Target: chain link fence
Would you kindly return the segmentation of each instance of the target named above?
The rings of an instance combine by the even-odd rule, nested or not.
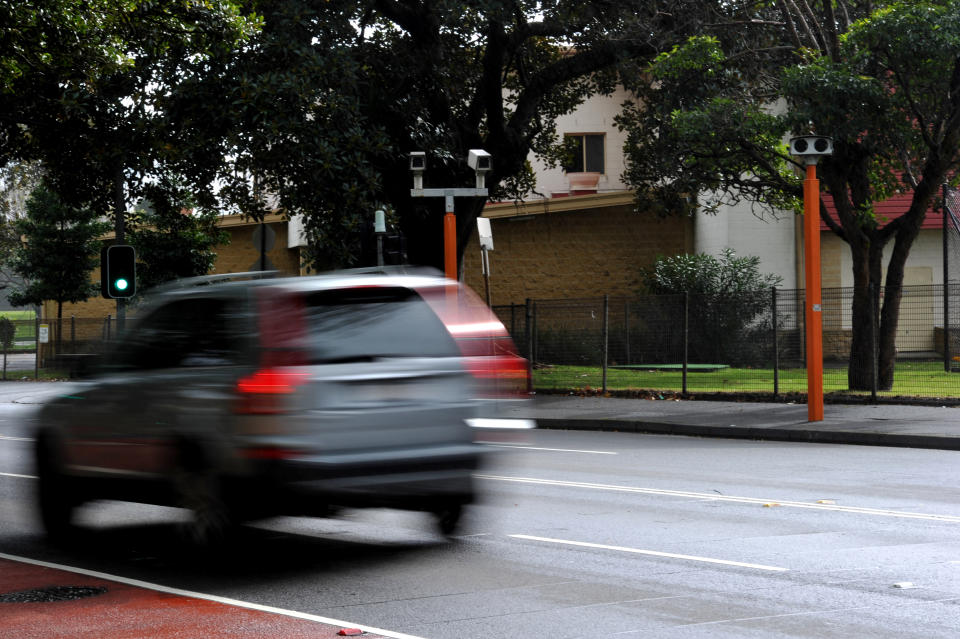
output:
[[[493,307],[533,366],[535,390],[553,392],[582,392],[633,391],[699,394],[713,393],[756,394],[789,397],[806,393],[804,290],[769,289],[723,296],[705,295],[665,295],[627,298],[615,297],[557,300],[530,300],[526,303]],[[853,394],[873,397],[902,396],[960,402],[960,376],[948,362],[949,353],[960,354],[960,326],[944,330],[944,286],[904,286],[896,342],[897,355],[893,387],[849,390],[848,367],[876,367],[876,359],[850,362],[853,290],[849,287],[822,290],[824,372],[824,387],[827,394]],[[950,334],[953,350],[944,353],[944,334]],[[950,296],[960,308],[960,290],[949,290]]]

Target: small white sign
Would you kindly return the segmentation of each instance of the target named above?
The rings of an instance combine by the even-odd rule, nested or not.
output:
[[[813,304],[812,306],[812,310],[815,312],[821,312],[822,308],[820,304]]]
[[[49,325],[45,324],[39,325],[38,342],[41,343],[49,343]]]
[[[494,249],[490,220],[486,218],[478,217],[477,220],[478,236],[479,234],[480,245],[482,249],[490,250]]]

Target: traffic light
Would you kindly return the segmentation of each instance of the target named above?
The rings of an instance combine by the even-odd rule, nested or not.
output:
[[[134,247],[127,245],[111,245],[101,250],[101,288],[102,296],[106,298],[132,298],[136,293],[136,253]]]
[[[406,239],[403,233],[385,235],[383,248],[384,254],[384,264],[389,265],[403,265],[407,264],[407,246]]]

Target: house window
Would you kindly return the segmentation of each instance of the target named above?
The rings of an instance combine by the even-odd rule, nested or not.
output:
[[[573,156],[570,163],[565,166],[564,170],[569,173],[578,172],[593,172],[604,173],[604,150],[605,138],[604,134],[565,134],[566,140],[573,150]]]

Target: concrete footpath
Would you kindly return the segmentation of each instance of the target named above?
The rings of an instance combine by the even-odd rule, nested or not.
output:
[[[825,404],[823,421],[808,422],[806,404],[743,402],[700,400],[659,400],[546,394],[537,396],[524,407],[511,410],[508,416],[536,420],[540,428],[654,433],[676,435],[890,446],[960,450],[960,406],[929,406],[906,404]],[[0,381],[0,403],[41,404],[49,398],[70,391],[71,382]]]
[[[908,447],[960,450],[960,407],[950,406],[825,404],[823,421],[809,423],[807,404],[769,403],[693,400],[660,400],[552,395],[538,395],[528,407],[513,410],[510,416],[536,419],[540,428],[654,433],[674,435]]]

